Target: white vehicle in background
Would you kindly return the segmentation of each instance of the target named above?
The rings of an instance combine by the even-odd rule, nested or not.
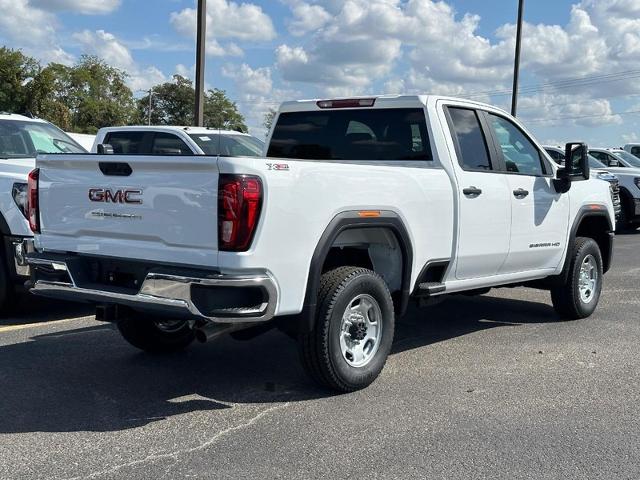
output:
[[[32,233],[29,227],[27,201],[28,174],[35,166],[36,155],[44,153],[87,153],[87,151],[61,130],[52,124],[43,120],[31,118],[16,114],[0,113],[0,299],[0,315],[4,314],[12,305],[15,294],[23,290],[25,281],[29,278],[30,270],[24,256],[32,246]]]
[[[635,156],[640,158],[640,143],[628,143],[621,149]]]
[[[206,155],[228,157],[254,157],[263,155],[264,142],[246,133],[229,130],[223,130],[200,127],[154,126],[127,126],[123,127],[108,127],[100,129],[96,135],[94,144],[91,149],[92,153],[98,153],[98,145],[110,145],[115,155]]]
[[[590,154],[606,165],[607,170],[613,174],[619,179],[622,210],[619,223],[622,228],[637,228],[640,223],[640,159],[626,150],[620,149],[593,148],[589,150]]]
[[[608,171],[609,170],[606,165],[593,155],[589,155],[589,163],[592,176],[601,180],[606,181],[610,184],[611,193],[616,219],[619,220],[622,214],[622,210],[620,190],[620,181],[616,175]],[[565,151],[560,147],[546,145],[544,148],[551,158],[559,165],[564,165],[565,159]]]
[[[96,135],[67,132],[64,132],[70,137],[74,140],[86,150],[90,152],[95,142]]]

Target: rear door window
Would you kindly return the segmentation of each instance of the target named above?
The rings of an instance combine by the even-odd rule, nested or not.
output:
[[[352,109],[281,113],[276,124],[267,153],[268,157],[316,160],[368,160],[391,161],[414,160],[433,160],[423,108],[398,108],[396,109]]]
[[[451,120],[451,130],[457,145],[458,160],[461,167],[466,170],[491,171],[492,167],[488,151],[486,140],[476,111],[471,109],[450,107],[448,109]]]

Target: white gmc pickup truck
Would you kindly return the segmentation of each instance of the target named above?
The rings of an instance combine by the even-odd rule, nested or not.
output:
[[[380,374],[393,343],[395,317],[404,314],[409,301],[463,292],[482,292],[497,286],[524,285],[551,290],[552,303],[561,317],[575,319],[589,316],[596,307],[612,255],[614,215],[608,183],[590,179],[586,144],[567,144],[571,160],[564,169],[556,165],[521,124],[500,109],[470,101],[434,96],[384,96],[369,98],[290,102],[281,105],[263,157],[239,158],[192,155],[171,156],[85,155],[41,155],[29,179],[29,216],[37,250],[29,256],[34,294],[96,303],[98,319],[116,322],[126,341],[151,353],[173,351],[233,330],[237,338],[275,325],[298,337],[303,364],[314,379],[333,390],[350,391],[367,386]]]

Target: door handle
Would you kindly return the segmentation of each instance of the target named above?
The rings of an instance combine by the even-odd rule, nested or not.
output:
[[[465,196],[469,196],[476,197],[482,194],[482,190],[474,186],[472,186],[463,189],[463,193]]]
[[[513,191],[513,195],[517,198],[524,198],[529,195],[529,191],[520,188],[518,189]]]

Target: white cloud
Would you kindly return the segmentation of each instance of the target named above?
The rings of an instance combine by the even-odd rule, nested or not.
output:
[[[58,23],[56,17],[49,13],[31,6],[27,0],[0,0],[0,39],[6,44],[16,44],[27,53],[45,62],[55,61],[61,63],[68,64],[73,61],[73,57],[62,48],[56,34]]]
[[[270,17],[257,5],[249,3],[238,4],[232,1],[222,0],[209,0],[207,7],[207,54],[215,56],[222,56],[226,55],[239,56],[243,54],[241,48],[235,43],[220,44],[218,39],[230,39],[238,41],[268,41],[276,37],[276,32]],[[170,17],[170,23],[179,34],[193,39],[196,34],[197,12],[192,8],[186,8],[180,11],[172,13]]]
[[[92,32],[87,30],[73,34],[74,39],[79,42],[85,53],[96,55],[103,59],[109,64],[118,68],[126,70],[131,69],[134,65],[133,57],[127,47],[117,39],[114,35],[103,30],[99,30]]]
[[[269,95],[272,89],[271,69],[267,67],[252,69],[247,63],[240,66],[232,65],[225,65],[222,70],[222,73],[225,77],[233,79],[236,87],[244,93],[259,95]]]
[[[307,45],[281,45],[276,51],[276,65],[285,80],[318,84],[324,92],[339,90],[366,92],[378,81],[385,80],[395,89],[400,87],[412,89],[427,85],[464,82],[472,84],[487,81],[497,84],[509,74],[510,58],[503,46],[505,42],[495,45],[474,33],[478,26],[479,17],[470,15],[457,19],[453,10],[447,3],[428,0],[348,0],[330,4],[324,12],[332,11],[334,17],[322,19],[322,27],[307,41]],[[399,59],[407,58],[409,67],[400,77],[388,78],[389,74],[397,68]],[[298,10],[301,4],[294,3],[291,10],[295,18],[300,17]],[[304,64],[305,72],[299,69]]]
[[[31,0],[30,2],[32,6],[46,10],[55,11],[60,11],[67,10],[75,13],[88,14],[104,14],[114,12],[120,5],[122,0]]]
[[[131,89],[135,91],[148,89],[155,84],[164,82],[167,78],[159,69],[153,66],[146,67],[142,67],[135,62],[131,53],[121,40],[114,35],[103,30],[99,30],[92,32],[88,30],[84,30],[73,35],[73,37],[80,45],[85,53],[96,55],[105,60],[108,64],[123,70],[129,75],[128,83]]]
[[[175,68],[175,74],[187,78],[192,79],[195,75],[195,66],[189,67],[188,67],[183,64],[177,64]]]
[[[544,126],[556,126],[559,122],[565,127],[572,125],[587,126],[587,127],[622,124],[623,120],[621,116],[614,113],[610,102],[605,99],[595,99],[586,94],[540,94],[535,96],[525,96],[520,98],[518,110],[520,116],[526,123]]]
[[[268,67],[253,68],[246,64],[238,65],[226,64],[221,71],[224,76],[233,80],[239,110],[243,113],[251,133],[258,137],[263,137],[266,133],[263,124],[265,114],[273,109],[277,109],[280,103],[291,98],[300,98],[301,92],[289,89],[274,88],[272,78],[272,69]]]
[[[305,34],[281,44],[275,51],[274,81],[292,85],[303,84],[316,89],[319,95],[381,93],[434,93],[450,95],[476,94],[472,98],[505,107],[509,104],[515,42],[515,24],[506,24],[498,28],[491,39],[479,34],[481,19],[478,15],[455,12],[452,1],[420,0],[282,0],[291,9],[291,18],[285,21],[293,35]],[[611,77],[620,72],[637,71],[640,60],[640,0],[574,0],[568,23],[560,25],[555,22],[536,24],[525,23],[522,50],[522,75],[519,113],[539,126],[572,127],[616,126],[632,119],[615,113],[627,110],[623,100],[626,95],[640,95],[640,74]],[[315,25],[309,13],[314,6],[323,9]],[[503,90],[503,95],[489,95],[485,92]],[[599,79],[593,77],[598,75],[610,75]]]
[[[289,30],[293,36],[301,36],[319,29],[325,26],[331,19],[332,15],[325,10],[321,5],[313,5],[303,2],[295,4],[291,9],[295,19],[289,22]]]

